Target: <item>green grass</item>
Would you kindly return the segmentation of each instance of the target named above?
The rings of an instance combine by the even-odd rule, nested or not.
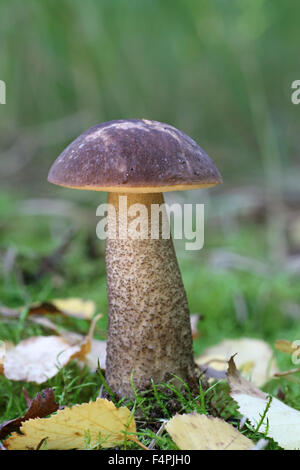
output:
[[[281,338],[293,340],[300,338],[300,324],[293,318],[285,314],[285,305],[292,302],[299,303],[300,293],[295,279],[280,269],[265,277],[249,271],[243,272],[236,270],[215,270],[209,261],[212,250],[218,247],[252,257],[268,263],[265,253],[265,240],[264,231],[260,226],[247,225],[223,237],[208,224],[205,249],[193,256],[186,255],[179,249],[179,259],[190,305],[191,312],[200,312],[202,317],[198,325],[199,334],[194,343],[195,355],[199,354],[207,347],[227,338],[249,337],[262,338],[272,346],[275,340]],[[107,323],[107,303],[105,287],[105,271],[102,242],[96,240],[91,252],[88,240],[93,239],[93,230],[86,226],[79,228],[64,255],[60,258],[55,270],[35,279],[35,274],[41,263],[41,258],[52,253],[59,245],[70,224],[63,218],[58,224],[57,217],[33,216],[18,214],[17,206],[18,200],[4,194],[0,199],[0,208],[2,225],[0,247],[3,262],[8,249],[15,250],[16,258],[14,266],[9,272],[2,262],[3,271],[0,287],[0,302],[10,308],[53,298],[75,296],[96,300],[97,311],[104,314],[96,330],[96,337],[102,340]],[[171,449],[177,448],[166,431],[157,437],[156,433],[164,420],[168,419],[176,413],[188,413],[194,411],[221,417],[238,427],[240,417],[236,405],[230,397],[227,384],[223,382],[208,385],[204,380],[197,396],[192,396],[186,387],[184,393],[170,384],[153,385],[152,391],[136,392],[134,400],[122,400],[122,404],[134,409],[140,441],[146,446],[156,438],[156,448]],[[81,369],[73,362],[59,371],[55,377],[41,385],[27,384],[12,381],[0,376],[0,420],[5,421],[23,414],[27,406],[22,390],[23,385],[31,397],[43,388],[52,387],[60,405],[67,406],[96,399],[104,379],[99,373],[92,373],[86,368]],[[30,336],[50,333],[43,328],[29,321],[25,314],[18,319],[3,319],[0,323],[0,339],[6,339],[15,343]],[[284,396],[284,403],[300,410],[300,375],[295,375],[270,381],[264,388],[267,393]],[[68,318],[55,318],[57,322],[65,328],[85,334],[90,326],[87,321]],[[242,295],[247,305],[247,315],[243,320],[235,312],[234,298],[236,294]],[[280,367],[285,370],[293,367],[290,357],[274,351]],[[256,442],[262,436],[247,425],[241,432]],[[277,444],[270,442],[268,449],[278,449]],[[131,442],[126,448],[136,448],[135,444]]]

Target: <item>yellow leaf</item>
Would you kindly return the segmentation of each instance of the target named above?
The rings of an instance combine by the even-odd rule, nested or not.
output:
[[[70,298],[66,299],[55,299],[50,302],[60,311],[68,315],[89,320],[92,318],[96,310],[96,306],[94,302],[89,300],[85,300],[78,298]]]
[[[86,300],[79,298],[68,298],[66,299],[56,299],[40,302],[35,302],[31,304],[28,308],[28,315],[38,315],[59,314],[90,320],[93,316],[95,314],[96,308],[95,302],[90,300]],[[1,311],[2,315],[10,317],[18,317],[22,312],[25,308],[25,306],[23,306],[15,309],[11,309],[7,307],[1,307]]]
[[[22,435],[14,433],[4,442],[4,446],[9,450],[24,450],[37,449],[43,440],[46,450],[52,450],[84,449],[96,446],[104,448],[114,447],[123,443],[125,439],[137,442],[135,421],[131,415],[130,410],[126,407],[116,408],[113,403],[105,399],[98,398],[95,402],[87,403],[60,410],[49,418],[44,418],[32,419],[24,422],[20,429]]]
[[[180,450],[248,450],[255,446],[253,442],[242,434],[230,424],[221,419],[210,416],[202,415],[195,413],[181,415],[175,415],[166,425],[166,429]]]

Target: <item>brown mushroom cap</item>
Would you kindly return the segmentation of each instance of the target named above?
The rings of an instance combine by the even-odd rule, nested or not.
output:
[[[203,150],[188,136],[174,127],[164,123],[142,119],[143,120],[119,120],[102,123],[89,129],[72,142],[61,154],[54,163],[49,173],[48,181],[55,184],[71,188],[113,192],[160,192],[200,188],[212,186],[222,182],[221,176],[213,162]]]

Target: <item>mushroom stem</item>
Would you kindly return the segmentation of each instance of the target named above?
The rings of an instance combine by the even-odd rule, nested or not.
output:
[[[107,382],[115,394],[120,397],[133,395],[131,380],[132,374],[134,386],[140,391],[151,387],[151,378],[156,383],[161,383],[170,379],[175,375],[183,379],[191,388],[195,387],[196,381],[194,369],[191,328],[188,304],[171,237],[167,239],[162,239],[162,221],[159,222],[158,239],[151,239],[151,226],[150,221],[152,204],[164,204],[163,193],[133,193],[127,194],[109,193],[108,203],[114,205],[117,223],[116,238],[106,238],[106,261],[109,314],[106,373]],[[144,229],[148,239],[122,239],[122,230],[131,230],[133,221],[137,219],[129,209],[134,204],[143,204],[148,211],[140,210],[135,214],[138,218],[140,229]],[[120,196],[127,196],[128,215],[120,206]],[[108,211],[108,231],[114,226],[113,212]],[[141,206],[133,206],[134,212]]]

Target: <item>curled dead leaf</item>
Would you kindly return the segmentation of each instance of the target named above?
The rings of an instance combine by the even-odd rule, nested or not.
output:
[[[37,394],[35,398],[29,401],[28,405],[28,409],[25,414],[21,417],[16,418],[12,420],[4,422],[0,424],[0,440],[1,440],[14,431],[18,431],[23,422],[29,420],[29,419],[42,418],[49,415],[58,410],[59,406],[55,401],[54,396],[54,390],[49,388],[44,390]]]

